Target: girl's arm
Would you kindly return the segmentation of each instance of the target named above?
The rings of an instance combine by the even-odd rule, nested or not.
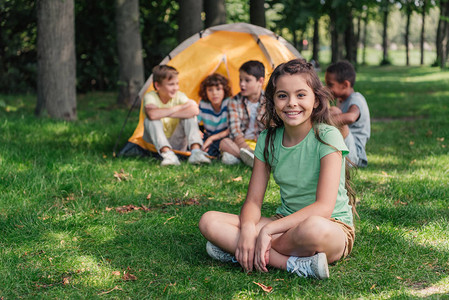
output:
[[[336,151],[321,158],[321,163],[316,195],[316,201],[310,205],[290,215],[275,221],[269,223],[262,228],[259,234],[257,247],[258,258],[261,262],[260,267],[263,272],[267,262],[265,258],[266,253],[270,246],[277,249],[283,248],[282,245],[276,245],[277,240],[271,241],[271,235],[283,233],[294,227],[295,227],[306,219],[311,216],[321,216],[325,218],[330,218],[334,209],[336,201],[340,179],[340,174],[342,162],[342,155],[340,151]],[[291,253],[282,253],[289,256]]]
[[[265,163],[256,158],[255,158],[253,170],[248,188],[247,196],[245,202],[242,207],[240,215],[240,234],[235,255],[237,260],[246,271],[252,271],[253,267],[255,245],[258,234],[256,227],[260,220],[261,216],[261,208],[270,174],[270,170],[266,167]]]

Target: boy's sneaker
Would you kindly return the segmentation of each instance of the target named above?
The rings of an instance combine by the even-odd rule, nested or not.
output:
[[[232,165],[239,164],[240,162],[240,160],[238,158],[231,154],[227,152],[223,152],[222,155],[222,163],[228,165]]]
[[[199,149],[195,149],[191,151],[191,154],[188,160],[189,163],[194,164],[208,163],[209,165],[211,162],[211,161],[207,156],[206,157],[207,153]]]
[[[230,262],[237,262],[234,256],[229,253],[226,252],[220,248],[208,241],[206,245],[206,250],[209,256],[217,260],[225,263]]]
[[[295,272],[298,276],[303,277],[308,277],[310,276],[319,279],[324,279],[329,278],[329,272],[328,267],[327,258],[325,253],[317,253],[316,255],[308,257],[297,257],[293,263],[292,268],[289,272]]]
[[[247,165],[251,167],[253,167],[254,161],[254,153],[253,153],[249,150],[245,148],[241,148],[240,151],[240,159]]]
[[[161,155],[163,159],[161,163],[161,166],[176,165],[180,165],[179,159],[173,151],[166,151],[159,154]]]

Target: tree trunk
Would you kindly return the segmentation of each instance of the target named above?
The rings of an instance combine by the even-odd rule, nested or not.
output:
[[[345,42],[346,54],[346,59],[354,65],[356,64],[356,59],[354,56],[355,38],[354,29],[353,16],[351,11],[349,11],[346,16],[347,20],[344,38]]]
[[[388,55],[388,37],[387,33],[388,23],[389,9],[387,8],[385,8],[383,14],[383,32],[382,36],[383,42],[382,41],[383,53],[383,59],[381,64],[389,64]]]
[[[250,0],[250,23],[256,25],[263,27],[266,27],[265,9],[264,5],[265,1],[263,0]]]
[[[437,49],[437,63],[443,70],[446,66],[446,62],[448,47],[447,47],[449,36],[449,24],[447,20],[449,17],[449,1],[445,1],[440,3],[440,17],[438,25],[436,45]]]
[[[76,69],[74,17],[74,0],[57,1],[53,0],[37,0],[37,48],[38,56],[37,91],[38,97],[35,111],[36,115],[41,116],[45,109],[51,117],[56,119],[73,120],[77,119],[76,96]]]
[[[360,14],[357,19],[357,33],[355,36],[355,45],[353,49],[354,51],[354,55],[356,63],[358,62],[358,48],[360,43],[360,39],[361,33],[360,35],[361,29],[361,23],[362,17]]]
[[[334,12],[336,11],[331,11],[330,16],[330,22],[331,44],[331,62],[334,63],[342,59],[343,58],[342,51],[343,40],[342,35],[338,30],[337,25],[337,13]]]
[[[423,0],[422,13],[422,23],[421,34],[420,45],[421,57],[420,64],[423,65],[424,63],[424,48],[425,30],[425,20],[427,5],[427,1],[425,0]]]
[[[312,56],[312,60],[314,60],[318,65],[319,61],[319,49],[320,45],[319,36],[319,18],[316,18],[314,22],[313,37],[312,44],[313,49]]]
[[[212,26],[223,24],[226,24],[226,9],[225,0],[204,0],[204,9],[206,17],[205,20],[205,27],[208,28]]]
[[[405,46],[406,52],[406,65],[408,66],[410,65],[409,54],[409,40],[410,24],[411,14],[412,12],[410,7],[408,6],[407,5],[406,12],[407,16],[406,21],[406,25],[404,39]]]
[[[179,0],[178,25],[178,42],[180,43],[194,34],[199,32],[203,29],[203,25],[201,17],[203,6],[203,0]]]
[[[368,19],[367,14],[364,18],[364,22],[363,37],[362,41],[363,47],[362,60],[362,64],[365,65],[366,65],[366,51],[367,35]]]
[[[118,103],[129,105],[133,104],[144,82],[144,71],[142,53],[142,44],[140,32],[139,11],[139,0],[116,0],[116,12],[115,16],[117,35],[117,44],[119,60],[119,90]],[[140,106],[140,102],[135,104]]]

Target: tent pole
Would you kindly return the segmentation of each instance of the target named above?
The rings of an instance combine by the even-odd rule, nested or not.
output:
[[[116,141],[113,150],[113,157],[117,157],[116,152],[116,150],[117,146],[122,134],[124,128],[134,107],[139,99],[139,95],[138,94],[135,98],[135,99],[129,110],[126,118],[123,124]]]

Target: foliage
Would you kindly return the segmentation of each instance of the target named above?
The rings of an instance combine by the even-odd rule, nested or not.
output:
[[[8,93],[11,92],[22,92],[33,91],[36,85],[37,55],[36,49],[37,23],[35,9],[35,1],[31,0],[2,0],[0,3],[0,91]]]
[[[272,269],[266,274],[255,272],[247,275],[234,265],[220,263],[209,258],[205,250],[205,241],[197,229],[198,220],[205,211],[216,210],[238,213],[245,195],[251,170],[244,166],[227,166],[216,162],[208,166],[192,166],[183,161],[180,167],[161,168],[155,158],[112,158],[111,151],[126,112],[116,106],[116,94],[95,92],[79,96],[78,121],[70,123],[32,117],[35,95],[0,95],[0,229],[0,299],[29,298],[80,299],[112,298],[155,299],[393,299],[445,298],[449,292],[449,205],[448,201],[449,161],[449,91],[449,73],[426,67],[372,67],[359,67],[355,88],[366,96],[370,107],[372,120],[372,135],[367,146],[369,166],[356,172],[353,180],[360,200],[354,250],[348,258],[330,266],[330,280],[322,281],[301,278],[283,271]],[[279,203],[279,189],[270,181],[263,210],[268,217]],[[139,119],[135,111],[124,131],[131,135]],[[256,282],[274,288],[268,295]]]

